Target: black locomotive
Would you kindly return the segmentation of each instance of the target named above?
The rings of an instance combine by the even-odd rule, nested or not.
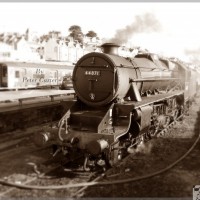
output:
[[[81,153],[85,156],[83,164],[84,170],[90,170],[91,167],[107,164],[112,166],[126,154],[128,149],[132,148],[136,148],[139,143],[145,139],[158,135],[163,130],[167,129],[173,121],[177,120],[183,113],[186,107],[196,92],[196,73],[181,63],[158,57],[157,55],[148,53],[143,54],[139,54],[133,58],[125,58],[118,55],[118,45],[111,43],[102,44],[103,53],[98,53],[94,52],[83,56],[77,63],[74,69],[72,79],[77,98],[68,111],[56,126],[46,127],[43,132],[36,136],[36,144],[43,144],[50,143],[56,146],[56,152],[60,151],[68,157],[74,156],[74,153]]]

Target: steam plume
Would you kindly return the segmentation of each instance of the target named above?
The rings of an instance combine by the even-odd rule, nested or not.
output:
[[[139,33],[143,33],[154,32],[161,30],[161,26],[160,22],[156,19],[154,15],[150,13],[146,13],[145,15],[140,16],[136,16],[134,22],[131,24],[122,29],[118,29],[116,32],[114,37],[109,40],[109,41],[114,42],[120,45],[127,43],[130,38],[131,37],[135,34]]]
[[[185,49],[184,51],[185,55],[189,56],[190,58],[190,62],[198,64],[200,63],[200,48],[196,49]]]

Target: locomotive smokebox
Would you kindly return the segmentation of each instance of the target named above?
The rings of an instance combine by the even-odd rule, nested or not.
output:
[[[103,43],[105,44],[101,45],[103,53],[114,55],[118,55],[118,48],[121,47],[117,44],[113,43]]]

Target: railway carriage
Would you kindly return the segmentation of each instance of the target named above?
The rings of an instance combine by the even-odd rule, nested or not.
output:
[[[35,87],[39,86],[56,85],[60,85],[62,82],[62,78],[66,75],[72,74],[73,66],[74,68],[73,64],[68,63],[50,62],[39,63],[35,62],[29,62],[11,61],[7,61],[5,62],[0,62],[0,88],[20,88]]]

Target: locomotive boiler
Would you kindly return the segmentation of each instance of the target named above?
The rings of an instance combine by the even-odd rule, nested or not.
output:
[[[160,58],[154,54],[139,54],[134,58],[125,58],[118,55],[118,45],[111,43],[107,43],[102,46],[103,53],[99,53],[95,52],[84,55],[77,63],[74,69],[72,79],[77,98],[68,111],[62,118],[57,125],[50,127],[45,127],[43,131],[35,138],[35,142],[39,145],[49,143],[54,144],[55,153],[62,152],[69,160],[75,153],[84,155],[83,169],[87,171],[96,166],[108,165],[112,165],[121,160],[130,148],[136,148],[139,143],[146,139],[157,135],[163,130],[168,128],[172,122],[182,115],[185,101],[184,93],[190,89],[185,86],[185,69],[180,65],[175,62],[170,62],[169,60]]]

